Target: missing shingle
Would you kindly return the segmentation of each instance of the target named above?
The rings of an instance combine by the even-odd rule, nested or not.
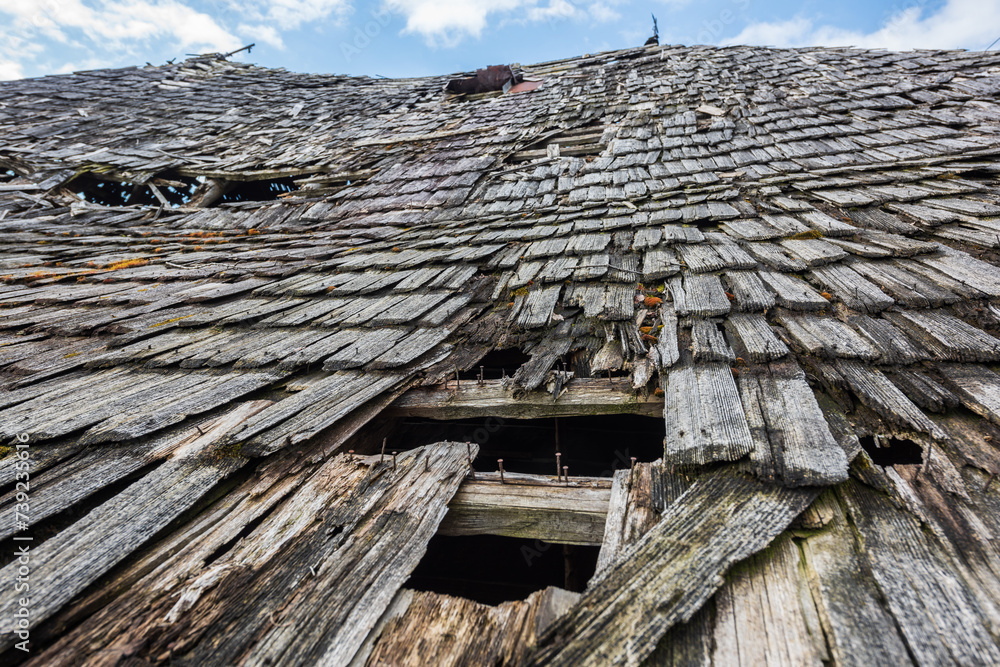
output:
[[[917,443],[910,440],[879,436],[870,436],[860,438],[861,445],[876,465],[884,466],[923,464],[923,448]]]
[[[522,81],[523,77],[519,74],[515,73],[509,65],[493,65],[486,68],[477,70],[473,75],[456,78],[449,81],[445,89],[447,93],[457,96],[464,96],[469,98],[487,93],[500,93],[505,92]]]
[[[134,206],[143,206],[158,207],[162,206],[179,207],[187,203],[200,184],[196,178],[174,176],[154,178],[144,183],[136,183],[104,177],[90,172],[86,172],[77,176],[67,184],[67,188],[81,199],[96,204],[109,207]]]
[[[567,467],[569,476],[598,477],[611,477],[615,471],[629,467],[633,457],[642,462],[651,462],[663,456],[664,427],[662,418],[625,414],[530,419],[515,419],[494,416],[481,418],[446,420],[405,418],[388,440],[412,448],[444,441],[475,442],[480,448],[474,466],[484,471],[497,471],[497,459],[503,459],[504,470],[508,472],[555,476],[558,451],[561,464]]]
[[[239,181],[232,184],[219,201],[226,203],[257,201],[275,201],[292,192],[299,190],[300,186],[290,177],[284,177],[271,179]]]
[[[599,547],[556,544],[539,540],[483,535],[456,537],[437,535],[429,543],[426,553],[406,584],[407,588],[461,597],[485,604],[493,605],[527,598],[531,593],[553,586],[581,593],[596,570]]]
[[[602,123],[590,123],[580,127],[558,130],[544,134],[507,158],[507,163],[516,163],[545,158],[572,157],[593,158],[601,155],[607,149],[603,139],[605,128]]]

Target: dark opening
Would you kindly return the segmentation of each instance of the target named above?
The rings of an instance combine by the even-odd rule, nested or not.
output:
[[[505,162],[516,163],[548,157],[550,146],[559,145],[559,157],[578,157],[589,158],[601,156],[606,147],[602,140],[605,127],[602,122],[592,122],[582,126],[563,130],[530,143],[520,150],[508,156]]]
[[[484,380],[501,379],[505,377],[511,377],[521,365],[530,361],[530,357],[518,348],[508,348],[510,349],[496,350],[492,351],[484,357],[473,367],[460,374],[461,379],[473,381],[477,379],[482,372]]]
[[[494,605],[507,601],[523,600],[532,593],[552,585],[581,593],[596,570],[599,547],[563,545],[534,540],[484,535],[455,537],[437,535],[429,542],[427,552],[407,583],[408,588],[467,598],[481,603]]]
[[[0,170],[0,182],[7,182],[15,178],[17,174],[12,170],[8,169],[6,170]]]
[[[283,194],[299,190],[299,185],[289,177],[264,180],[244,181],[237,183],[223,195],[221,202],[270,201],[277,200]]]
[[[921,464],[923,460],[923,450],[921,446],[913,441],[894,438],[881,438],[877,444],[875,437],[868,436],[860,439],[861,445],[875,464],[882,466]]]
[[[561,464],[568,467],[569,476],[611,477],[615,470],[629,467],[631,456],[642,462],[650,462],[663,457],[664,426],[663,419],[633,415],[603,415],[522,420],[493,417],[449,421],[425,419],[405,419],[398,431],[389,437],[390,448],[413,448],[442,441],[475,442],[481,448],[473,466],[480,471],[497,471],[497,460],[502,458],[505,471],[555,476],[557,428]]]
[[[198,179],[183,177],[172,177],[168,179],[157,178],[146,184],[138,184],[101,179],[91,174],[82,174],[71,181],[68,187],[81,198],[89,202],[109,207],[128,206],[162,206],[163,202],[156,196],[152,188],[155,187],[171,207],[179,207],[188,202],[199,184]]]
[[[453,79],[447,84],[446,90],[451,93],[467,95],[498,91],[503,91],[507,84],[514,85],[521,82],[523,76],[514,74],[509,65],[494,65],[476,71],[475,75],[468,77]]]

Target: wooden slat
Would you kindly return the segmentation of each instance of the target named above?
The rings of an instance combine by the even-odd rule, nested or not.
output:
[[[794,486],[835,484],[846,479],[848,462],[844,450],[838,445],[831,432],[802,371],[794,361],[772,363],[768,366],[744,367],[739,378],[741,396],[755,444],[750,458],[756,473],[766,479],[777,478],[786,484]]]
[[[880,590],[911,653],[919,665],[983,665],[1000,663],[1000,649],[990,631],[992,624],[976,602],[975,596],[940,542],[917,518],[895,506],[886,496],[854,480],[840,489],[851,520],[859,535],[865,559]]]
[[[739,395],[731,370],[727,364],[709,363],[674,367],[669,372],[665,393],[664,414],[666,423],[665,464],[703,464],[714,461],[738,459],[750,453],[753,448],[753,443]]]
[[[790,489],[724,475],[712,475],[700,479],[668,508],[657,525],[638,541],[624,550],[613,566],[594,577],[580,601],[544,635],[531,665],[637,665],[653,651],[661,637],[673,626],[690,618],[720,586],[730,565],[762,549],[792,521],[816,497],[815,489]]]
[[[659,417],[663,408],[663,398],[634,394],[625,379],[573,378],[565,386],[565,392],[555,399],[549,391],[529,391],[515,398],[505,382],[501,380],[450,382],[440,385],[410,389],[391,406],[387,416],[441,419],[462,419],[492,416],[497,417],[526,419],[605,414],[634,414]]]
[[[571,477],[569,482],[558,481],[553,477],[506,473],[502,484],[498,473],[476,473],[475,479],[466,478],[450,503],[448,513],[439,530],[442,535],[475,535],[486,534],[542,540],[562,544],[601,545],[611,492],[611,480],[604,478]]]

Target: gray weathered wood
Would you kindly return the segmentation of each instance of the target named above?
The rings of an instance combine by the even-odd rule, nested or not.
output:
[[[665,389],[664,415],[666,423],[665,464],[704,464],[714,461],[739,459],[753,451],[753,443],[737,388],[729,366],[721,363],[693,364],[688,363],[672,368],[669,372]]]
[[[514,397],[508,381],[497,380],[450,382],[440,385],[410,389],[391,406],[387,416],[417,417],[437,419],[459,419],[489,417],[520,418],[538,418],[603,414],[633,414],[656,416],[662,414],[663,398],[633,394],[629,385],[622,378],[612,378],[611,382],[603,378],[573,378],[564,385],[564,392],[557,398],[547,391],[530,391]]]
[[[545,541],[560,544],[597,545],[602,543],[611,490],[609,481],[605,478],[571,477],[568,482],[558,481],[552,477],[507,473],[502,484],[498,473],[476,473],[474,478],[466,478],[448,506],[448,512],[438,531],[441,535],[474,535],[489,534]]]
[[[812,501],[817,491],[809,489],[788,489],[723,475],[713,475],[700,479],[666,510],[658,524],[622,553],[613,565],[594,578],[578,604],[551,627],[541,640],[539,652],[533,656],[533,665],[570,665],[577,666],[638,664],[651,653],[669,628],[690,618],[722,584],[721,576],[731,565],[765,547]]]

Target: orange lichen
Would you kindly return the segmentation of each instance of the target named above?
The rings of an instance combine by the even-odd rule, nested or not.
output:
[[[654,395],[658,397],[663,397],[664,395],[664,391],[660,388],[658,387],[654,389]]]
[[[105,266],[104,268],[111,271],[140,266],[143,266],[149,264],[149,259],[134,258],[136,259],[124,260]]]
[[[820,295],[824,298],[828,300],[832,300],[833,299],[833,295],[828,292],[821,292]]]
[[[641,337],[642,340],[648,342],[654,343],[658,342],[658,338],[655,336],[648,334],[643,334]]]
[[[662,299],[659,297],[654,297],[650,296],[645,298],[643,302],[645,306],[650,308],[658,306],[662,303]]]

